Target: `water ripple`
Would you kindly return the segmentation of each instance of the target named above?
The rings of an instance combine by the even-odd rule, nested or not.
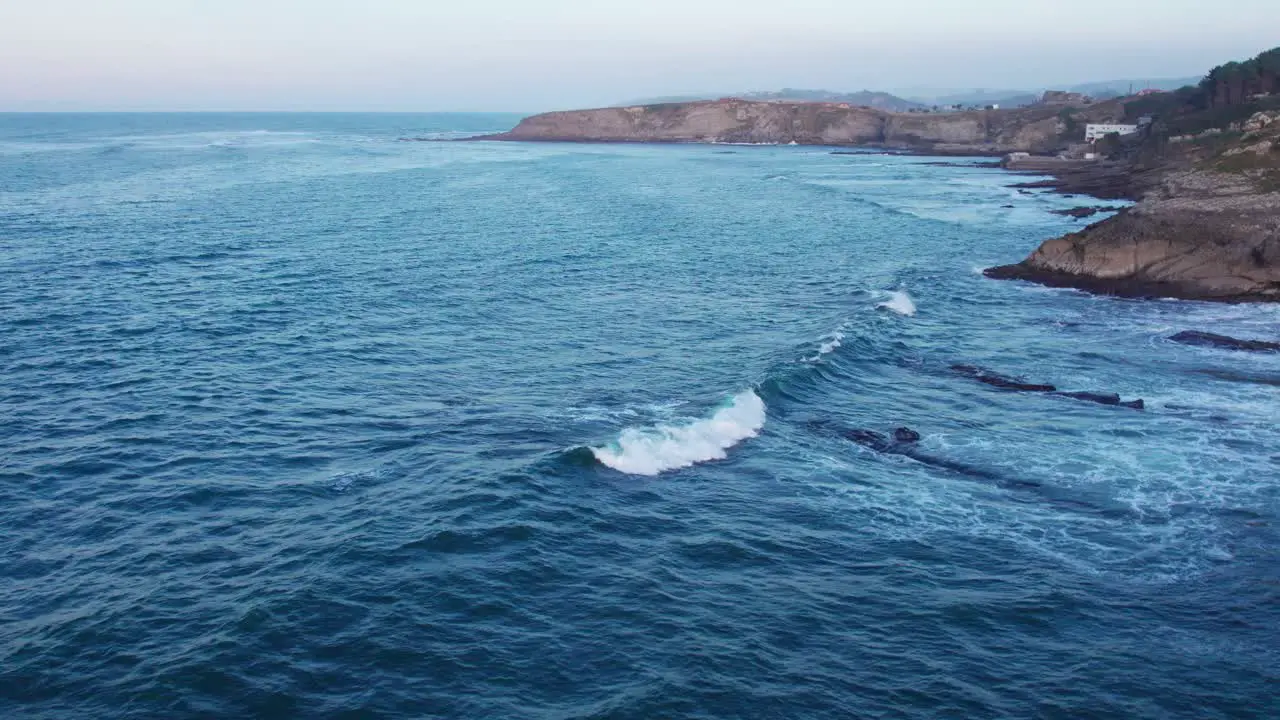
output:
[[[1260,338],[1280,332],[1277,308],[1121,301],[985,280],[973,267],[1008,261],[1072,225],[1047,211],[1073,201],[1012,193],[998,170],[930,166],[915,158],[831,155],[799,148],[743,148],[405,143],[398,138],[502,129],[511,118],[478,116],[66,116],[42,120],[0,115],[0,406],[0,715],[7,717],[920,717],[1251,717],[1280,702],[1277,442],[1280,356],[1239,355],[1165,342],[1181,328]],[[950,370],[957,363],[1079,391],[1145,398],[1144,412],[992,387]],[[910,453],[850,441],[906,426],[922,435]]]

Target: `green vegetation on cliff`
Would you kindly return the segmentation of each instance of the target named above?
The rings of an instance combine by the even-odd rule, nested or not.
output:
[[[1280,48],[1246,61],[1218,66],[1199,84],[1172,92],[1148,95],[1126,101],[1124,114],[1132,123],[1145,118],[1146,131],[1128,136],[1111,135],[1098,142],[1095,149],[1111,158],[1108,164],[1067,170],[1059,185],[1086,188],[1113,173],[1137,205],[1074,234],[1045,242],[1021,263],[989,269],[986,274],[994,278],[1019,279],[1110,294],[1144,297],[1176,297],[1205,300],[1280,302],[1280,150]]]
[[[1212,108],[1246,104],[1257,96],[1280,93],[1280,48],[1274,48],[1244,62],[1232,62],[1213,68],[1198,86],[1203,104]]]
[[[1198,85],[1187,86],[1172,92],[1148,95],[1128,101],[1125,106],[1126,121],[1134,122],[1145,116],[1157,118],[1157,135],[1172,136],[1195,134],[1212,129],[1225,129],[1246,120],[1257,112],[1280,109],[1280,48],[1274,48],[1246,61],[1226,63],[1211,70]]]

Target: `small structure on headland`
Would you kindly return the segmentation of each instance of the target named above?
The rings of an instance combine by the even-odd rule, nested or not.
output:
[[[1087,124],[1085,134],[1085,142],[1093,142],[1113,133],[1123,136],[1138,133],[1139,125],[1119,124]]]
[[[1006,155],[1001,162],[1001,167],[1009,170],[1025,172],[1046,172],[1051,173],[1073,168],[1086,167],[1094,164],[1095,158],[1085,158],[1081,156],[1074,156],[1063,155],[1051,156],[1035,155],[1025,152],[1013,152]]]

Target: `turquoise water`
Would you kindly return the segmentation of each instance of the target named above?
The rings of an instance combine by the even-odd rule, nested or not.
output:
[[[0,115],[0,717],[811,718],[846,717],[1271,718],[1280,706],[1280,427],[1280,356],[1179,346],[1164,339],[1182,329],[1273,339],[1280,333],[1280,307],[1119,300],[982,278],[981,268],[1012,261],[1078,224],[1048,212],[1088,201],[1015,191],[1002,171],[903,157],[831,154],[830,148],[400,142],[505,130],[514,115]],[[1004,392],[949,369],[963,363],[1072,390],[1113,392],[1147,402],[1143,412],[1040,393]],[[910,426],[923,436],[909,454],[857,445],[847,433]]]

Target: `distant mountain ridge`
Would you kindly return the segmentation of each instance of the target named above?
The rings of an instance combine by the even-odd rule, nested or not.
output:
[[[894,112],[903,112],[924,107],[922,104],[901,98],[890,93],[865,90],[857,92],[836,92],[825,90],[785,88],[777,91],[762,91],[743,93],[713,93],[663,97],[643,99],[621,104],[625,106],[635,106],[695,102],[731,97],[749,101],[784,102],[826,102],[868,107]]]
[[[1069,91],[1086,93],[1098,97],[1127,95],[1131,89],[1136,92],[1146,89],[1169,91],[1190,85],[1195,86],[1201,81],[1202,76],[1175,78],[1132,78],[1099,82],[1085,83],[1068,88]]]
[[[995,105],[1006,108],[1025,107],[1037,102],[1045,90],[1061,90],[1089,95],[1100,101],[1125,95],[1131,90],[1155,89],[1168,91],[1199,83],[1200,77],[1177,78],[1129,78],[1083,83],[1067,86],[1047,86],[1035,89],[978,89],[970,90],[946,89],[844,92],[816,89],[785,88],[775,91],[757,91],[741,93],[704,93],[646,98],[618,104],[617,107],[696,102],[730,97],[752,101],[793,102],[826,102],[868,107],[893,112],[904,112],[935,106],[948,107],[958,105],[965,107]]]
[[[995,89],[977,89],[970,91],[959,91],[903,92],[912,101],[925,105],[951,106],[956,105],[999,105],[1003,107],[1020,107],[1032,104],[1040,98],[1045,90],[1060,90],[1088,95],[1100,100],[1128,95],[1131,89],[1135,92],[1147,89],[1169,91],[1199,83],[1201,77],[1183,77],[1179,78],[1130,78],[1083,83],[1067,86],[1047,86],[1033,90]]]

